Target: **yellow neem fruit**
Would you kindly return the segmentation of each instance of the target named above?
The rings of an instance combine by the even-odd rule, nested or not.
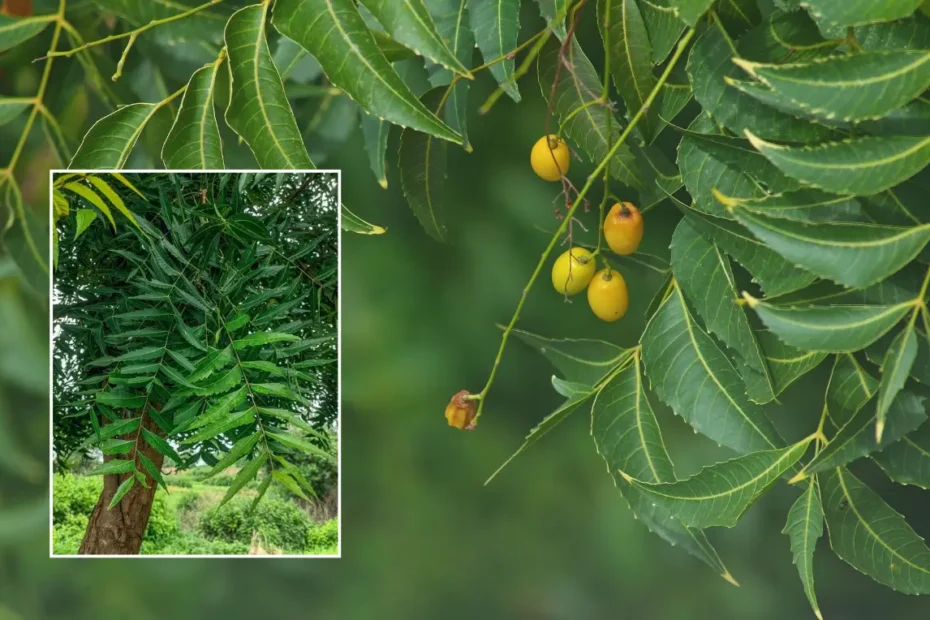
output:
[[[629,299],[627,287],[624,279],[618,271],[609,269],[604,269],[595,274],[589,285],[587,294],[589,305],[596,316],[605,322],[612,322],[622,318],[628,309]]]
[[[534,145],[531,152],[531,165],[534,171],[538,176],[547,181],[558,181],[562,175],[567,174],[570,166],[570,150],[566,144],[555,136],[550,134],[539,139]]]
[[[607,216],[603,226],[604,238],[611,250],[620,255],[631,255],[636,251],[642,239],[644,227],[643,220],[640,212],[636,206],[628,202],[614,204]]]
[[[560,255],[553,264],[552,273],[552,283],[557,292],[564,295],[575,295],[585,290],[594,274],[596,267],[595,259],[588,250],[578,247],[574,247]]]

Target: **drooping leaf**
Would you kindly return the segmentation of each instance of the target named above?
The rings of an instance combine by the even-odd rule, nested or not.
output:
[[[268,436],[285,446],[305,453],[309,455],[319,457],[329,461],[335,460],[332,454],[295,435],[266,432]]]
[[[112,509],[119,504],[134,486],[137,479],[133,476],[128,478],[121,483],[110,502],[108,506],[108,510]]]
[[[286,342],[299,341],[300,337],[289,333],[269,332],[258,332],[248,335],[233,342],[233,348],[237,350],[278,342]]]
[[[212,349],[205,358],[196,364],[196,368],[188,378],[188,380],[194,383],[199,382],[208,377],[216,371],[221,369],[235,361],[235,355],[231,346],[228,346],[222,349]]]
[[[517,45],[520,24],[519,19],[520,0],[468,0],[468,11],[476,43],[486,63],[494,61],[509,54]],[[521,99],[517,86],[511,79],[514,73],[514,59],[507,59],[489,66],[491,73],[509,96],[518,103]]]
[[[652,72],[652,51],[645,23],[635,0],[598,0],[598,23],[605,48],[610,55],[610,71],[612,79],[626,106],[628,115],[632,116],[642,107],[656,84],[656,80]],[[650,143],[657,133],[659,105],[652,105],[640,121],[637,127],[642,134],[646,143]]]
[[[258,472],[267,460],[269,455],[267,451],[263,451],[258,454],[241,469],[239,473],[233,481],[217,508],[218,509],[231,499],[250,481],[257,476]]]
[[[169,442],[155,433],[143,428],[141,434],[147,444],[161,454],[170,458],[176,463],[181,463],[183,460]]]
[[[255,419],[255,409],[251,407],[243,411],[233,413],[228,416],[214,422],[213,424],[203,427],[197,432],[182,441],[183,444],[188,445],[203,441],[212,438],[219,434],[244,425],[253,423]]]
[[[155,481],[167,491],[167,485],[161,473],[155,463],[141,452],[136,455],[145,470]]]
[[[816,480],[811,478],[805,491],[791,507],[783,533],[789,536],[793,555],[805,593],[816,616],[822,618],[816,596],[814,585],[813,559],[817,541],[823,534],[824,524],[823,508]]]
[[[676,16],[675,11],[670,4],[670,0],[638,0],[640,10],[646,26],[651,44],[653,57],[653,64],[659,64],[664,62],[680,37],[685,28],[686,24]]]
[[[84,198],[106,216],[115,231],[116,225],[110,209],[106,202],[93,190],[82,183],[75,182],[64,185],[65,188]]]
[[[851,222],[868,220],[859,201],[854,197],[829,193],[814,189],[806,189],[750,200],[744,200],[728,195],[718,190],[713,194],[723,206],[745,206],[748,210],[767,216],[811,222],[827,221]]]
[[[868,346],[893,327],[913,306],[913,301],[894,305],[855,305],[780,307],[763,302],[744,293],[750,307],[754,309],[767,327],[789,345],[806,350],[836,352],[857,351]]]
[[[916,430],[911,432],[872,457],[892,480],[901,484],[915,485],[924,489],[930,489],[930,423],[925,423]]]
[[[147,123],[160,108],[160,104],[142,103],[133,103],[122,107],[97,121],[85,135],[69,165],[70,169],[118,169],[123,168],[133,148]]]
[[[687,218],[678,224],[673,235],[671,247],[672,264],[676,281],[703,320],[707,329],[718,337],[760,375],[761,381],[756,387],[759,397],[765,403],[775,398],[773,380],[759,342],[756,338],[744,309],[737,303],[739,295],[729,259],[717,246],[700,235],[690,223]]]
[[[189,81],[181,102],[179,110],[162,149],[162,158],[167,168],[184,169],[224,169],[223,150],[214,108],[214,98],[217,80],[221,65],[221,60],[195,71]]]
[[[793,263],[813,273],[853,288],[863,288],[886,278],[907,265],[930,242],[930,225],[909,227],[887,226],[862,223],[832,222],[808,222],[769,216],[761,212],[741,207],[732,207],[728,210],[740,223],[771,248]]]
[[[906,520],[873,491],[842,467],[818,475],[821,485],[824,511],[832,549],[840,558],[877,581],[906,594],[930,594],[930,549],[908,524]]]
[[[306,403],[306,399],[294,389],[287,385],[278,383],[254,383],[249,385],[253,391],[257,393],[271,395],[302,403]]]
[[[96,394],[96,402],[112,407],[124,409],[135,409],[141,407],[145,404],[146,400],[145,396],[138,396],[130,393],[126,393],[119,391],[106,391]]]
[[[703,532],[686,527],[672,514],[662,510],[652,502],[650,498],[626,482],[619,472],[624,471],[635,478],[648,482],[671,482],[675,480],[673,465],[665,447],[660,428],[647,398],[638,355],[632,364],[609,380],[597,394],[591,408],[591,433],[598,451],[604,459],[614,482],[629,501],[638,519],[642,520],[649,529],[674,545],[680,546],[705,563],[728,580],[732,578]]]
[[[203,479],[205,480],[223,471],[227,468],[232,466],[240,459],[249,454],[261,438],[262,433],[258,432],[253,434],[245,436],[236,442],[226,455],[211,469]]]
[[[892,342],[886,354],[881,367],[881,377],[877,400],[877,410],[875,431],[877,440],[881,442],[886,424],[886,418],[893,403],[903,388],[917,355],[917,338],[912,320],[905,328]]]
[[[828,142],[813,146],[783,146],[764,141],[747,130],[746,135],[755,148],[786,174],[813,186],[830,192],[863,195],[874,194],[895,186],[911,177],[930,163],[930,138],[923,136],[870,136],[855,138],[840,142]]]
[[[386,165],[386,151],[391,124],[369,114],[362,114],[361,127],[365,143],[365,149],[368,155],[370,166],[375,175],[380,186],[386,189],[388,184]]]
[[[266,168],[308,169],[314,167],[305,147],[292,110],[285,94],[282,80],[273,62],[266,38],[266,21],[269,2],[242,8],[230,17],[225,30],[225,39],[229,57],[229,70],[232,78],[231,97],[225,115],[227,124],[246,141],[260,166]],[[276,9],[283,4],[278,2]]]
[[[242,379],[241,368],[237,365],[231,368],[227,371],[220,373],[213,377],[198,383],[198,387],[192,390],[197,396],[209,396],[219,394],[230,390],[240,383]]]
[[[242,386],[237,390],[225,395],[217,400],[211,405],[199,416],[195,418],[185,427],[178,429],[177,433],[182,430],[193,430],[213,423],[228,416],[232,409],[244,403],[247,395],[247,390],[246,386]]]
[[[121,435],[125,435],[133,432],[138,428],[141,421],[141,417],[136,417],[123,419],[113,422],[102,427],[99,432],[99,438],[103,439],[115,437]]]
[[[561,374],[563,379],[593,387],[622,362],[630,356],[633,351],[603,340],[591,339],[550,338],[515,328],[511,334],[536,350],[549,360]]]
[[[448,42],[449,48],[463,66],[470,67],[473,59],[475,42],[467,9],[467,0],[426,0],[426,4],[434,18],[437,30],[442,38]],[[467,134],[467,103],[469,88],[468,81],[460,79],[452,88],[445,105],[445,120],[451,128],[461,134],[463,139],[463,147],[468,151],[472,151]],[[454,74],[448,70],[438,70],[430,73],[430,82],[434,87],[451,83]]]
[[[828,356],[826,352],[808,351],[787,345],[772,332],[767,330],[756,330],[754,334],[762,349],[766,365],[771,375],[771,382],[754,371],[749,369],[742,373],[750,400],[757,403],[769,402],[769,395],[777,396],[800,377],[818,366]]]
[[[446,180],[447,145],[432,136],[404,128],[401,134],[398,158],[403,192],[411,209],[427,233],[440,243],[446,241],[447,229],[445,222],[443,198],[443,190]],[[437,88],[426,92],[422,98],[424,105],[434,110],[443,96],[445,88]]]
[[[714,0],[668,0],[668,4],[673,8],[677,17],[690,26],[695,26],[700,18],[710,7]]]
[[[459,144],[462,138],[453,131],[420,103],[383,55],[352,0],[280,0],[275,3],[273,23],[280,32],[298,43],[319,61],[330,80],[354,100],[368,113],[396,124],[418,130]]]
[[[127,454],[131,451],[135,444],[135,441],[129,440],[111,439],[107,439],[97,445],[104,455]]]
[[[470,76],[469,69],[460,62],[442,39],[430,14],[422,0],[405,0],[398,2],[387,0],[362,0],[360,1],[397,41],[406,46],[417,51],[421,55],[459,74]]]
[[[622,472],[631,484],[690,527],[701,528],[716,526],[732,527],[737,523],[745,511],[803,456],[809,445],[809,440],[804,440],[782,449],[758,451],[707,467],[688,479],[674,482],[653,484],[637,480]]]
[[[784,441],[761,407],[749,401],[739,375],[725,355],[711,338],[694,322],[681,291],[677,287],[650,320],[641,338],[642,352],[647,375],[659,397],[698,431],[719,443],[742,453],[777,448],[784,446]]]

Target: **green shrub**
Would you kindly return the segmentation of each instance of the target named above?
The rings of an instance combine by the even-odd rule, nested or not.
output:
[[[203,515],[200,522],[200,530],[206,538],[249,544],[254,532],[258,532],[264,544],[290,551],[300,552],[304,549],[308,533],[314,526],[309,517],[292,502],[265,498],[252,514],[247,514],[251,501],[243,497],[241,500],[228,503],[218,511],[212,511]]]
[[[53,534],[53,553],[56,555],[72,555],[77,554],[87,526],[88,518],[86,515],[76,514],[72,514],[60,520],[56,518],[54,523]]]
[[[147,540],[142,543],[141,555],[243,555],[248,553],[250,545],[239,542],[231,542],[219,540],[210,540],[190,533],[181,533],[164,542],[158,542]]]
[[[53,480],[53,523],[66,522],[70,516],[85,516],[85,521],[90,516],[103,488],[102,478],[98,476],[86,477],[67,474],[55,474]]]
[[[229,487],[232,483],[236,476],[232,474],[221,473],[215,476],[206,482],[212,485],[217,486]]]
[[[152,510],[144,537],[144,541],[150,541],[157,543],[170,540],[178,534],[179,530],[175,515],[170,512],[166,498],[163,493],[156,493]]]
[[[184,488],[192,488],[195,481],[190,475],[173,475],[165,477],[166,485]]]
[[[339,536],[338,519],[332,519],[323,523],[314,525],[308,530],[305,541],[305,551],[309,553],[326,554],[333,554],[337,552],[338,538]]]

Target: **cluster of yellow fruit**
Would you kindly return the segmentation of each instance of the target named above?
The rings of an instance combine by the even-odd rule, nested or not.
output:
[[[596,257],[584,247],[572,247],[557,258],[552,269],[552,284],[560,294],[568,296],[575,295],[587,289],[588,303],[595,315],[603,321],[612,322],[622,318],[628,309],[629,296],[625,280],[618,271],[609,267],[596,272]],[[643,237],[643,221],[640,212],[631,202],[621,202],[612,206],[603,224],[604,239],[612,251],[620,255],[630,255],[636,251]],[[538,140],[531,151],[531,166],[538,176],[547,181],[558,181],[568,171],[570,164],[570,152],[566,144],[551,134]]]

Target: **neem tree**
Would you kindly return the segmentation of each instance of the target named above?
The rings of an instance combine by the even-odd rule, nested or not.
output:
[[[5,179],[7,201],[20,211],[17,240],[28,228],[12,173],[35,120],[42,120],[62,160],[81,167],[112,167],[131,162],[197,167],[254,159],[261,167],[310,166],[305,137],[316,153],[328,147],[314,99],[359,109],[372,169],[384,185],[390,126],[400,126],[399,173],[409,205],[431,238],[447,239],[441,196],[448,144],[468,145],[469,79],[488,73],[501,85],[478,109],[488,113],[502,95],[520,100],[519,78],[534,72],[550,109],[533,162],[561,191],[560,220],[505,331],[488,383],[476,393],[460,392],[446,410],[451,423],[464,428],[478,421],[510,335],[516,332],[553,356],[563,376],[555,384],[567,401],[529,435],[528,446],[574,411],[591,407],[596,445],[638,517],[654,531],[730,577],[702,530],[732,523],[779,478],[790,478],[800,493],[787,524],[803,583],[816,613],[811,559],[826,520],[835,552],[858,569],[902,593],[930,593],[930,551],[899,514],[845,469],[853,460],[874,459],[895,482],[930,485],[930,438],[924,398],[928,377],[927,256],[930,221],[925,199],[930,148],[926,90],[930,82],[930,24],[917,0],[537,0],[546,26],[520,41],[520,0],[278,0],[250,5],[229,0],[180,11],[161,2],[93,1],[119,20],[112,34],[65,0],[54,15],[2,22],[5,49],[20,43],[26,57],[44,56],[45,77],[66,57],[77,59],[99,101],[129,103],[97,121],[72,157],[58,130],[44,76],[36,97],[11,103],[30,113]],[[627,312],[621,269],[637,261],[669,276],[645,314],[649,320],[637,347],[626,349],[609,342],[550,340],[513,331],[530,289],[561,243],[573,246],[552,276],[557,291],[571,294],[598,283],[589,299],[598,315],[612,320]],[[649,404],[658,397],[705,435],[742,456],[678,482]],[[807,421],[807,439],[784,439],[769,419],[770,404],[796,378],[825,362],[833,367],[820,418]],[[614,202],[636,204],[647,229],[672,239],[670,254],[616,256],[607,248],[636,249],[635,210],[623,205],[601,226]],[[573,233],[587,203],[598,203],[597,244],[585,249]],[[592,162],[594,173],[572,181],[565,149]],[[130,67],[154,88],[120,93]],[[382,232],[347,214],[343,222],[355,231]],[[601,36],[581,39],[578,25],[596,24]],[[411,58],[426,59],[428,76],[409,71]],[[47,28],[40,52],[25,42]],[[603,73],[588,59],[603,56]],[[606,273],[586,281],[599,264]],[[632,297],[644,297],[631,281]],[[476,44],[484,63],[474,63]]]
[[[74,452],[101,450],[104,462],[90,473],[104,475],[104,489],[89,522],[80,554],[138,554],[152,507],[156,485],[166,486],[160,470],[166,456],[179,468],[205,463],[212,466],[211,476],[241,461],[242,466],[221,503],[231,500],[248,482],[260,478],[255,506],[274,480],[305,500],[316,492],[294,464],[309,455],[332,460],[328,434],[335,422],[338,396],[336,354],[337,304],[337,177],[333,174],[204,174],[140,175],[61,175],[56,179],[55,203],[60,256],[55,274],[54,449],[61,462]]]

